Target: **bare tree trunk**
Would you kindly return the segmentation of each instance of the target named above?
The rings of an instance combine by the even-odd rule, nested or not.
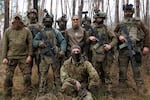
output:
[[[79,19],[83,19],[82,18],[82,12],[84,4],[84,2],[85,1],[81,0],[81,2],[80,2],[78,11]],[[80,21],[81,24],[81,20]]]
[[[140,17],[140,7],[139,9],[140,4],[140,0],[136,0],[136,16],[139,17]]]
[[[30,9],[31,5],[32,5],[31,0],[28,0],[28,5],[27,9]]]
[[[101,7],[100,6],[101,0],[97,0],[97,8]]]
[[[10,0],[4,0],[5,8],[5,19],[4,28],[4,32],[9,26],[9,8]]]
[[[146,3],[146,14],[145,18],[146,22],[145,20],[147,26],[149,27],[149,0],[147,0]]]
[[[129,2],[129,0],[126,0],[127,5]]]
[[[75,15],[75,11],[76,5],[76,0],[73,0],[73,4],[72,15]]]
[[[38,14],[38,0],[33,0],[33,8],[37,10],[37,14]],[[38,16],[37,15],[37,20],[38,20]]]
[[[104,11],[104,0],[101,0],[102,4],[102,11]]]
[[[16,0],[16,13],[18,13],[18,0]]]
[[[43,13],[44,8],[45,0],[42,0],[42,3],[40,9],[40,16],[38,17],[42,18],[43,14],[44,16],[44,11]],[[42,22],[42,19],[41,20],[40,18],[40,22]]]
[[[123,0],[122,3],[123,4],[125,4],[125,0]]]
[[[116,0],[115,13],[115,24],[119,23],[119,0]]]
[[[58,8],[57,6],[55,8],[56,13],[55,11],[55,20],[57,20],[57,16]],[[57,5],[59,4],[59,0],[56,0],[56,5]],[[56,28],[56,23],[55,21],[54,27]]]
[[[67,5],[66,0],[64,0],[64,1],[65,13],[67,16]]]
[[[64,13],[63,10],[64,10],[63,8],[63,4],[62,0],[61,1],[61,8],[62,12],[61,10],[63,16]]]
[[[52,12],[53,8],[52,10],[53,6],[52,8],[53,2],[53,0],[51,0],[50,5],[50,13],[52,13]]]

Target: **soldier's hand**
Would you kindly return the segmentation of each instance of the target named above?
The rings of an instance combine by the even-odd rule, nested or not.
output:
[[[65,56],[65,52],[64,51],[60,51],[59,53],[59,57],[64,57]]]
[[[2,62],[4,64],[8,64],[8,59],[6,58],[4,58]]]
[[[143,51],[143,55],[147,55],[149,52],[149,48],[148,47],[144,47],[142,53]]]
[[[26,59],[26,63],[30,63],[32,60],[31,56],[28,56]]]
[[[75,81],[78,92],[81,88],[81,85],[79,81]]]
[[[94,36],[90,36],[89,39],[90,41],[94,42],[98,41],[96,37]]]
[[[105,44],[104,47],[105,50],[108,51],[112,48],[111,45]]]
[[[123,36],[121,35],[120,34],[119,39],[121,42],[125,42],[126,40],[127,39]]]
[[[45,43],[43,42],[45,41],[39,41],[39,47],[43,48],[46,47]]]

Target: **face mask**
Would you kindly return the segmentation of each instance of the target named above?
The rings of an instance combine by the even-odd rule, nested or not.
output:
[[[46,28],[51,28],[52,26],[52,22],[47,21],[43,23]]]
[[[61,30],[65,30],[66,29],[66,25],[64,24],[60,24],[59,27]]]
[[[74,61],[79,62],[81,57],[81,54],[79,53],[74,54],[76,53],[74,53],[73,52],[72,57],[74,60]]]

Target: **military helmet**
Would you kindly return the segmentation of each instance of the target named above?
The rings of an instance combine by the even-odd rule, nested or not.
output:
[[[123,11],[128,10],[132,10],[130,11],[134,12],[134,9],[132,4],[126,4],[124,5],[123,6]]]
[[[43,21],[41,22],[44,22],[46,18],[50,18],[52,21],[53,23],[53,15],[51,14],[46,13],[43,17]]]
[[[94,14],[96,15],[93,16],[95,19],[99,17],[102,18],[106,19],[107,15],[105,12],[100,11]]]
[[[35,13],[37,16],[37,10],[35,9],[29,9],[31,10],[27,11],[27,15],[28,17],[30,13]]]
[[[13,16],[13,20],[17,19],[21,21],[22,21],[22,16],[19,14],[14,14]]]
[[[56,20],[56,22],[61,22],[59,21],[67,22],[67,20],[66,15],[62,15],[61,17]]]
[[[87,21],[91,23],[91,18],[86,16],[87,17],[85,17],[82,19],[82,23],[86,21]]]

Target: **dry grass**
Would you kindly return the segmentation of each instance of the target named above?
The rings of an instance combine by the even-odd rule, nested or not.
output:
[[[143,76],[145,84],[146,90],[147,90],[144,96],[138,96],[134,90],[132,89],[136,87],[134,81],[133,82],[133,77],[131,69],[131,67],[129,67],[129,70],[128,75],[129,79],[128,82],[131,87],[132,87],[131,90],[130,90],[126,92],[122,92],[124,93],[119,92],[119,90],[115,93],[114,94],[112,97],[106,97],[101,94],[100,94],[101,96],[99,100],[150,100],[150,75],[146,74],[147,70],[150,69],[149,67],[148,69],[150,62],[150,60],[146,58],[144,58],[143,72]],[[13,91],[14,95],[14,99],[12,100],[24,100],[26,99],[22,99],[21,92],[23,89],[23,81],[22,74],[21,74],[19,69],[17,68],[15,72],[14,81],[13,79],[14,85]],[[2,100],[3,90],[3,84],[5,76],[5,66],[3,65],[1,65],[0,70],[0,100]],[[113,65],[112,70],[113,81],[113,85],[114,87],[117,86],[118,82],[118,70],[117,63],[116,61]],[[37,69],[34,65],[32,72],[33,73],[32,78],[32,82],[33,86],[37,84],[38,80],[37,71]],[[34,88],[33,91],[33,96],[36,97],[38,91],[37,88]],[[54,77],[52,77],[51,69],[49,75],[50,76],[49,78],[50,80]],[[33,98],[30,100],[34,100]],[[50,99],[48,100],[52,100],[54,99]],[[61,100],[63,98],[59,99]],[[27,100],[29,100],[28,98]],[[66,100],[65,98],[64,100]]]

